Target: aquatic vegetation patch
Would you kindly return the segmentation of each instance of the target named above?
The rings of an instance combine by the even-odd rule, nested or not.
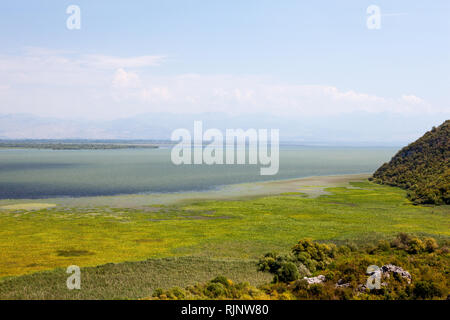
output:
[[[57,250],[56,252],[58,256],[65,257],[73,257],[90,255],[94,255],[94,253],[86,250],[79,250],[73,249],[70,249],[66,250]]]

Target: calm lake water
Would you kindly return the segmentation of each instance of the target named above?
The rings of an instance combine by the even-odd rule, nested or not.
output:
[[[144,193],[192,191],[206,190],[224,185],[249,182],[295,178],[319,175],[329,175],[363,173],[371,173],[394,155],[398,148],[336,148],[314,147],[280,147],[280,168],[278,174],[273,176],[260,176],[260,165],[188,165],[174,166],[170,160],[170,149],[87,150],[64,151],[42,150],[0,150],[0,199],[95,196],[106,195]]]

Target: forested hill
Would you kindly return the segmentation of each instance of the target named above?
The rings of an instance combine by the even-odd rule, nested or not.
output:
[[[417,140],[401,150],[392,158],[390,162],[382,165],[373,175],[373,181],[378,183],[396,186],[409,190],[408,196],[415,204],[450,204],[450,120],[447,120],[437,128],[433,127],[433,129]]]

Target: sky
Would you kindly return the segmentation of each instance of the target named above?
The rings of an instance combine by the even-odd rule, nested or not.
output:
[[[261,114],[290,118],[326,117],[359,114],[392,114],[396,117],[432,119],[437,125],[450,117],[450,2],[446,0],[422,1],[413,0],[379,1],[350,0],[336,1],[268,1],[264,0],[190,1],[105,1],[29,1],[17,0],[0,3],[0,114],[25,114],[66,119],[110,120],[152,113],[168,112],[175,114],[227,113],[232,115]],[[67,19],[72,15],[65,12],[71,4],[80,7],[80,29],[67,29]],[[379,29],[369,29],[367,7],[377,5],[381,13]]]

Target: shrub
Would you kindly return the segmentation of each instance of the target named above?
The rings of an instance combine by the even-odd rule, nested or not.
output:
[[[175,297],[176,299],[180,300],[184,299],[186,295],[182,289],[178,287],[174,287],[171,291],[171,296]]]
[[[430,253],[435,251],[439,247],[435,239],[433,238],[425,238],[424,241],[425,250]]]
[[[401,233],[392,241],[391,246],[405,251],[411,254],[417,254],[426,250],[428,242],[430,252],[434,251],[437,247],[436,241],[432,238],[426,238],[425,241],[427,242],[422,242],[419,238],[415,237],[413,238],[407,234]],[[432,247],[436,246],[436,248]]]
[[[220,283],[214,282],[216,283],[212,282],[206,287],[205,292],[205,293],[208,297],[217,298],[221,296],[225,295],[226,292],[224,286]]]
[[[309,286],[307,280],[303,279],[298,279],[300,280],[296,280],[293,285],[293,290],[297,292],[301,290],[306,290]]]
[[[282,264],[280,268],[277,272],[277,276],[279,281],[284,282],[291,282],[297,280],[299,277],[299,273],[297,267],[294,263],[290,262],[287,262]]]
[[[408,246],[411,239],[409,235],[405,233],[399,233],[396,238],[392,241],[391,246],[400,249],[407,249]]]
[[[302,239],[292,248],[292,252],[295,258],[306,266],[309,270],[313,272],[317,269],[322,271],[330,263],[335,256],[337,250],[334,245],[319,244],[321,243],[314,242],[310,239]]]
[[[293,262],[294,259],[292,257],[283,255],[277,255],[276,253],[272,252],[264,255],[264,257],[259,260],[258,265],[258,271],[269,272],[275,275],[285,262]]]
[[[379,251],[375,252],[378,256],[368,255],[366,250],[362,247],[356,252],[351,251],[346,255],[339,254],[326,268],[321,274],[325,275],[326,283],[308,285],[307,279],[299,279],[299,269],[306,267],[295,259],[295,255],[283,255],[269,254],[265,255],[259,267],[265,270],[273,270],[278,267],[274,273],[274,282],[266,284],[258,288],[253,287],[248,283],[241,283],[235,284],[223,276],[219,276],[208,282],[187,287],[186,289],[174,288],[167,290],[157,289],[153,295],[157,299],[304,299],[395,299],[445,299],[449,293],[448,270],[450,257],[445,250],[449,244],[444,241],[440,250],[436,250],[436,241],[430,237],[422,240],[403,234],[397,237],[394,241],[397,247],[403,246],[405,251],[391,250],[383,252]],[[374,290],[364,289],[368,276],[366,272],[367,266],[373,264],[380,265],[389,263],[401,267],[406,271],[410,272],[413,280],[412,284],[396,272],[382,278],[383,284],[381,289]],[[298,255],[305,258],[310,257],[309,261],[319,264],[321,261],[314,260],[311,248],[308,243]],[[413,255],[405,254],[406,250],[420,252]],[[432,249],[436,251],[432,254],[426,253]],[[382,249],[385,244],[379,245]]]
[[[325,276],[326,280],[329,281],[334,279],[335,275],[335,273],[331,271],[330,271],[326,273]]]
[[[429,281],[418,281],[414,286],[413,293],[416,298],[428,299],[432,299],[434,297],[441,297],[442,293],[440,289],[433,283]]]
[[[277,271],[280,266],[276,263],[276,257],[277,257],[276,253],[271,252],[264,255],[264,257],[259,260],[258,265],[258,271],[260,271],[274,273]]]
[[[352,250],[351,249],[349,246],[343,245],[345,246],[342,246],[338,247],[337,252],[337,253],[342,255],[346,255],[350,254]]]
[[[443,253],[441,254],[446,254],[450,253],[450,248],[448,246],[444,246],[440,251]]]
[[[302,263],[297,262],[297,267],[299,274],[299,278],[302,278],[306,276],[310,276],[311,274],[310,270]]]
[[[159,288],[155,289],[155,290],[152,296],[154,297],[158,297],[162,295],[164,293],[163,289]]]
[[[230,287],[231,283],[232,282],[225,277],[223,276],[218,276],[209,282],[214,283],[219,283],[223,285],[225,287]]]
[[[321,284],[314,284],[310,285],[310,286],[308,290],[309,292],[310,293],[315,296],[319,296],[323,293],[324,289],[323,285]]]
[[[381,240],[378,242],[378,246],[377,246],[379,250],[384,251],[389,251],[391,247],[390,248],[390,243],[387,241],[385,240]]]
[[[408,253],[415,254],[419,253],[425,250],[425,247],[423,243],[420,239],[416,238],[412,238],[409,243],[407,249],[406,249]]]

